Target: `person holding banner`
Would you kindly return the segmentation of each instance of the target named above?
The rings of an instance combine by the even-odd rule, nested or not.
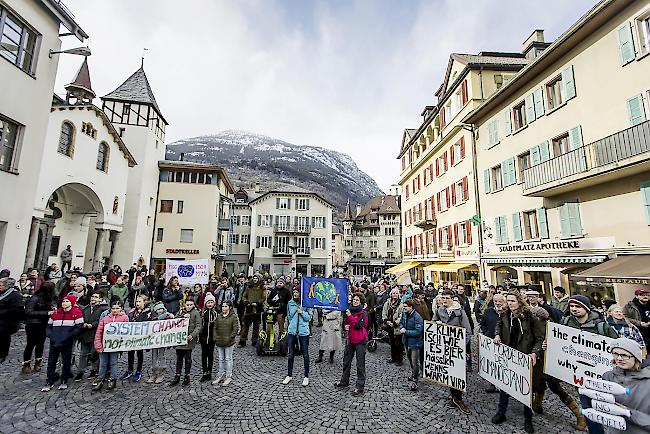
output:
[[[288,362],[288,372],[286,378],[281,382],[285,385],[292,381],[296,345],[298,345],[302,354],[304,363],[304,377],[301,385],[306,387],[309,383],[309,352],[310,322],[312,318],[311,312],[307,309],[303,309],[301,303],[301,289],[297,285],[292,291],[292,299],[287,306],[287,318],[288,326],[287,330]]]
[[[98,377],[93,384],[92,392],[96,392],[101,390],[103,386],[103,381],[110,364],[110,380],[106,390],[115,390],[118,373],[118,360],[119,352],[104,352],[103,340],[104,330],[106,324],[113,322],[129,322],[129,317],[123,312],[123,302],[119,300],[115,300],[111,303],[110,312],[100,320],[95,336],[94,343],[95,350],[99,353],[99,370]]]
[[[415,309],[416,302],[412,298],[404,303],[404,309],[400,323],[400,331],[403,342],[407,350],[407,355],[412,371],[412,375],[408,378],[412,382],[410,387],[411,391],[417,391],[420,374],[420,354],[423,348],[424,330],[424,322],[422,317]]]
[[[176,370],[174,379],[168,385],[175,386],[179,384],[183,365],[185,369],[184,373],[183,386],[190,385],[190,374],[192,362],[191,354],[195,346],[200,334],[202,326],[202,322],[201,315],[195,307],[193,298],[188,298],[185,302],[184,311],[178,315],[189,319],[188,333],[187,340],[187,344],[176,347]]]
[[[348,388],[351,368],[352,359],[356,356],[357,377],[355,389],[351,392],[353,396],[358,396],[362,395],[364,390],[366,377],[365,361],[366,347],[368,340],[368,336],[369,318],[367,313],[363,308],[366,299],[359,293],[355,293],[352,298],[352,306],[347,310],[344,325],[347,337],[347,341],[344,354],[342,378],[334,384],[337,389],[341,389]]]
[[[510,291],[505,298],[509,309],[498,320],[495,332],[494,343],[498,345],[502,344],[513,348],[525,354],[530,354],[533,367],[541,356],[545,332],[544,323],[533,316],[525,298],[520,292]],[[492,419],[492,423],[500,424],[506,421],[506,414],[510,397],[505,391],[500,391],[498,409],[496,414]],[[524,406],[524,430],[528,433],[534,433],[532,421],[533,411],[528,406]]]
[[[619,407],[627,408],[630,412],[630,416],[626,418],[627,429],[623,431],[610,427],[606,428],[608,434],[640,434],[650,432],[650,385],[650,367],[646,360],[644,364],[641,348],[635,341],[627,338],[618,338],[610,345],[614,368],[603,375],[603,379],[620,385],[630,390],[628,394],[615,395],[616,403]]]
[[[120,378],[123,381],[132,377],[134,382],[140,382],[142,375],[142,369],[144,357],[144,351],[141,349],[128,351],[127,360],[127,369]],[[134,302],[135,307],[129,311],[128,315],[129,319],[129,322],[142,322],[147,321],[150,315],[150,310],[147,306],[148,298],[145,294],[140,294],[135,297]],[[137,354],[137,365],[135,371],[134,370],[135,358]],[[136,282],[138,276],[136,276]]]
[[[151,375],[147,381],[147,383],[152,383],[159,384],[164,381],[166,368],[165,355],[165,347],[151,349],[152,357],[152,368]],[[175,315],[167,311],[163,302],[158,302],[153,305],[149,320],[151,321],[173,319]]]
[[[382,318],[384,325],[388,332],[391,353],[391,357],[388,361],[388,363],[394,363],[398,366],[402,365],[404,353],[404,349],[400,334],[399,322],[400,322],[403,310],[403,305],[400,296],[400,290],[396,287],[390,291],[390,299],[384,303],[382,311]]]

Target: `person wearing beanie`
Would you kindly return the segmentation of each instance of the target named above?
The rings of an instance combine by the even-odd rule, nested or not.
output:
[[[77,363],[78,371],[74,381],[81,381],[83,377],[85,370],[88,365],[88,361],[91,355],[91,353],[95,359],[98,355],[94,354],[94,339],[102,314],[108,310],[108,306],[99,293],[93,293],[90,297],[89,304],[82,308],[84,321],[83,330],[79,336],[80,348],[80,353],[77,358]],[[92,363],[91,373],[91,377],[95,377],[97,372],[98,359]]]
[[[287,307],[288,303],[291,298],[291,295],[285,284],[284,278],[278,278],[274,287],[270,291],[265,302],[270,306],[279,308],[278,309],[276,316],[279,332],[279,336],[283,336],[285,329],[285,320],[287,313]]]
[[[67,381],[72,377],[71,368],[72,353],[75,340],[83,329],[84,320],[82,310],[76,305],[77,299],[74,295],[67,295],[63,299],[59,308],[51,314],[47,325],[46,334],[50,339],[50,346],[48,359],[46,384],[41,390],[49,393],[56,379],[56,369],[59,356],[62,360],[62,372],[60,376],[61,380],[58,390],[63,390],[67,389]]]
[[[187,344],[176,346],[176,363],[175,376],[169,384],[169,386],[177,386],[181,381],[181,375],[184,366],[184,375],[182,385],[186,386],[190,384],[190,376],[192,360],[191,354],[199,337],[202,327],[202,321],[201,314],[195,306],[194,298],[187,298],[184,303],[183,310],[179,313],[179,317],[183,317],[188,319],[189,323],[187,335]]]
[[[355,389],[351,392],[353,396],[363,396],[366,378],[366,369],[365,364],[366,346],[368,339],[369,318],[367,312],[364,310],[365,298],[362,293],[356,293],[351,298],[352,304],[345,313],[344,326],[347,338],[343,361],[343,370],[341,378],[334,386],[338,389],[347,389],[349,386],[352,359],[356,356],[356,364],[357,372]]]
[[[242,323],[242,329],[240,336],[239,346],[242,347],[246,346],[249,329],[252,323],[252,329],[251,342],[253,346],[256,346],[261,322],[263,304],[265,300],[265,287],[264,283],[259,275],[255,274],[245,288],[242,297],[242,302],[244,306],[244,311]]]
[[[607,434],[640,434],[650,432],[650,395],[650,367],[648,360],[644,361],[641,347],[633,340],[626,338],[617,338],[610,346],[614,365],[613,369],[603,374],[603,379],[619,384],[624,387],[629,389],[630,394],[615,395],[616,403],[630,410],[630,417],[626,417],[627,430],[623,431],[608,426]]]
[[[150,384],[152,383],[159,384],[164,381],[166,368],[165,357],[165,347],[155,348],[151,349],[152,359],[152,365],[151,374],[146,382]],[[150,314],[149,320],[153,321],[170,319],[174,318],[174,315],[166,309],[166,306],[161,300],[153,305]]]
[[[140,382],[142,375],[142,369],[144,357],[144,350],[140,349],[128,351],[127,358],[127,369],[119,379],[123,381],[132,377],[133,382]],[[142,322],[147,321],[150,315],[150,310],[147,306],[149,300],[146,294],[138,294],[133,301],[134,307],[127,313],[129,322]],[[137,355],[137,364],[134,371],[135,359]]]
[[[201,346],[201,354],[202,370],[203,374],[200,380],[201,382],[210,381],[212,377],[212,373],[214,357],[214,349],[215,345],[213,328],[218,314],[216,307],[216,297],[208,291],[203,299],[204,307],[201,314],[202,316],[202,327],[199,339]]]
[[[574,295],[568,299],[568,306],[569,314],[562,318],[561,323],[566,326],[599,335],[606,336],[613,338],[618,338],[617,332],[601,317],[599,313],[593,310],[591,302],[588,297],[581,295]],[[588,419],[586,421],[589,434],[600,434],[604,433],[603,425]],[[580,394],[580,401],[583,408],[591,408],[591,398]]]

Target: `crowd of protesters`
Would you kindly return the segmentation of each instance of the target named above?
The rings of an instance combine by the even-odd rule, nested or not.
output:
[[[322,327],[317,363],[334,363],[335,353],[343,351],[342,374],[334,384],[337,389],[350,389],[353,359],[356,365],[356,379],[351,391],[352,396],[364,395],[366,379],[365,359],[369,341],[385,334],[390,350],[389,363],[398,366],[408,363],[406,379],[411,390],[417,391],[423,374],[424,342],[424,322],[431,320],[466,329],[467,369],[472,369],[472,337],[479,333],[494,339],[495,344],[509,346],[531,356],[533,367],[533,408],[524,406],[524,431],[534,433],[533,414],[542,412],[546,388],[557,396],[575,416],[577,429],[597,433],[605,432],[603,427],[583,417],[570,386],[544,373],[545,328],[548,321],[617,339],[613,356],[614,370],[606,375],[623,384],[633,384],[637,398],[625,401],[631,411],[627,432],[646,432],[650,427],[650,401],[638,399],[641,395],[650,396],[650,371],[645,355],[650,336],[650,295],[646,289],[638,289],[633,300],[622,306],[610,301],[602,312],[596,309],[588,297],[581,295],[568,296],[564,288],[556,287],[550,300],[534,286],[519,287],[507,281],[501,286],[484,285],[475,293],[459,283],[445,282],[437,289],[432,283],[401,285],[389,277],[350,281],[349,308],[344,312],[302,308],[300,279],[289,276],[252,275],[211,276],[208,284],[182,287],[174,276],[168,281],[136,263],[124,273],[119,266],[107,267],[100,273],[84,274],[67,266],[64,272],[54,264],[42,274],[31,269],[14,280],[6,269],[0,273],[0,362],[7,357],[12,335],[24,324],[26,340],[21,371],[25,376],[42,369],[45,338],[50,338],[46,383],[42,390],[48,393],[57,381],[61,390],[66,389],[70,380],[82,381],[88,369],[93,391],[114,390],[118,379],[140,383],[148,367],[147,383],[159,384],[165,381],[167,371],[165,351],[175,351],[177,361],[168,386],[189,385],[193,351],[200,343],[202,375],[199,380],[227,387],[233,380],[235,346],[245,347],[249,341],[257,346],[264,306],[273,306],[280,337],[286,334],[287,356],[287,374],[282,383],[286,385],[293,381],[295,356],[302,356],[304,373],[301,386],[308,387],[310,367],[309,344],[313,326]],[[109,322],[138,322],[188,317],[188,340],[182,347],[127,351],[127,370],[118,373],[119,352],[107,352],[103,347],[103,329]],[[510,397],[490,384],[483,392],[499,394],[492,423],[499,424],[505,421]],[[463,399],[463,392],[450,388],[449,406],[469,415],[471,410]],[[589,397],[579,396],[583,409],[591,406]],[[213,376],[215,348],[218,361],[217,375]],[[77,372],[73,376],[73,353]],[[145,361],[145,353],[151,353],[150,361]],[[59,358],[62,370],[57,372]]]

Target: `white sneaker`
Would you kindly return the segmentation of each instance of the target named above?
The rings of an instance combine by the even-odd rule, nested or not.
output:
[[[43,392],[49,392],[51,390],[52,386],[53,385],[47,384],[40,390]]]
[[[302,382],[302,386],[305,387],[309,385],[309,378],[307,377],[305,377]]]
[[[232,378],[230,377],[226,377],[226,378],[222,384],[222,386],[227,386],[232,382]]]
[[[286,376],[284,380],[283,379],[282,384],[286,385],[290,382],[292,381],[292,377],[290,376]]]
[[[219,374],[217,378],[213,381],[212,382],[213,385],[216,385],[220,383],[224,378],[224,374]]]
[[[58,388],[58,390],[66,390],[68,387],[66,383],[61,383]]]

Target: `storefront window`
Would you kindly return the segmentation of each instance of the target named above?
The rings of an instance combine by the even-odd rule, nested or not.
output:
[[[595,307],[602,308],[604,301],[610,299],[615,300],[614,286],[611,284],[594,282],[578,281],[570,281],[570,291],[572,295],[578,294],[587,296]]]
[[[325,265],[312,265],[311,268],[311,275],[315,277],[316,276],[324,276],[325,272]]]
[[[553,296],[552,291],[553,286],[552,283],[552,277],[551,272],[539,271],[524,271],[525,280],[525,284],[539,285],[544,294],[545,294],[549,297]]]
[[[513,284],[517,284],[517,271],[513,268],[505,266],[493,268],[494,276],[495,276],[496,285],[504,285],[504,281],[509,278]]]

